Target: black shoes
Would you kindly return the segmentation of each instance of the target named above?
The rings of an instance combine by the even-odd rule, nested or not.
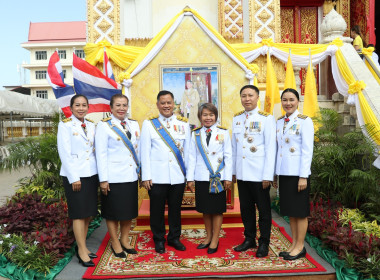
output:
[[[165,252],[165,244],[164,246],[165,242],[163,241],[159,241],[155,243],[155,251],[160,254],[166,253]]]
[[[129,254],[137,254],[138,252],[133,248],[129,249],[123,246],[123,245],[120,240],[121,248],[122,246],[123,251]]]
[[[219,243],[218,243],[216,248],[213,248],[209,247],[207,251],[208,254],[212,254],[217,252]]]
[[[77,251],[76,255],[79,261],[79,263],[80,263],[85,267],[94,267],[95,265],[92,260],[86,262],[81,259],[78,252]]]
[[[186,247],[178,240],[170,240],[172,241],[168,241],[168,245],[175,248],[177,250],[181,251],[185,251],[186,249]]]
[[[119,252],[121,253],[116,253],[113,248],[112,245],[110,246],[112,251],[115,256],[115,257],[122,258],[126,258],[126,253],[125,255],[124,251]]]
[[[259,247],[256,253],[256,257],[261,258],[268,256],[269,249],[267,244],[263,243],[259,244]]]
[[[204,249],[209,247],[211,243],[210,241],[208,244],[199,244],[197,247],[197,249]]]
[[[302,251],[296,255],[294,256],[293,256],[289,254],[288,255],[283,257],[284,260],[295,260],[306,256],[306,248],[304,247]]]
[[[248,240],[246,239],[243,243],[234,248],[235,251],[238,252],[242,252],[247,250],[251,248],[256,248],[257,246],[255,240]]]
[[[288,253],[290,252],[284,251],[283,251],[279,253],[279,257],[284,257],[290,254]]]

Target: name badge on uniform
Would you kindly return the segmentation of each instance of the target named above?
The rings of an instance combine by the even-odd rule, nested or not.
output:
[[[137,131],[135,131],[135,134],[137,141],[140,137],[139,132]]]

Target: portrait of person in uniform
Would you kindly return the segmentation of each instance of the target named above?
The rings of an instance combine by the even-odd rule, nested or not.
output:
[[[85,118],[89,108],[87,97],[77,94],[72,97],[70,103],[70,108],[72,112],[72,116],[59,122],[57,140],[59,157],[62,163],[60,173],[62,177],[67,201],[69,218],[73,220],[73,228],[75,239],[77,243],[76,254],[81,264],[86,267],[95,266],[91,259],[97,258],[96,254],[90,252],[87,247],[86,242],[86,238],[90,221],[92,217],[97,215],[97,202],[99,182],[96,162],[94,142],[95,138],[95,124],[90,120]]]
[[[306,250],[304,246],[304,241],[308,226],[308,222],[307,218],[310,214],[309,196],[310,188],[310,179],[314,140],[314,128],[312,120],[308,117],[299,113],[297,109],[299,104],[299,93],[293,89],[286,89],[282,92],[281,99],[282,108],[287,113],[278,119],[276,128],[277,146],[277,156],[274,181],[274,187],[279,187],[280,203],[280,210],[282,215],[289,216],[293,242],[287,251],[280,252],[279,256],[287,260],[293,260],[306,256]]]
[[[226,212],[226,189],[230,189],[232,185],[232,152],[230,136],[227,129],[216,125],[218,114],[217,108],[211,103],[205,103],[200,106],[198,116],[202,126],[193,130],[191,138],[187,171],[187,186],[193,190],[195,187],[196,210],[203,214],[206,232],[206,238],[196,249],[203,249],[208,248],[206,253],[211,254],[217,252],[219,243],[219,236],[223,220],[223,213]]]
[[[193,87],[193,83],[191,80],[187,80],[186,83],[186,88],[182,96],[182,100],[180,106],[181,113],[188,119],[188,123],[195,128],[195,127],[199,125],[199,121],[197,116],[198,112],[198,106],[200,101],[200,97],[198,91]]]
[[[111,249],[115,257],[126,258],[126,254],[138,254],[129,241],[129,236],[132,220],[138,216],[138,183],[140,168],[139,148],[140,136],[140,129],[137,121],[127,118],[127,114],[129,106],[129,101],[126,95],[120,94],[115,94],[110,99],[111,116],[100,121],[97,126],[96,135],[96,152],[97,162],[101,191],[101,213],[106,222],[111,242]],[[120,225],[120,241],[118,237],[118,231]]]
[[[170,91],[162,90],[157,94],[157,107],[160,115],[143,122],[141,137],[142,186],[148,190],[150,201],[150,225],[155,245],[155,251],[161,254],[165,252],[165,204],[167,201],[168,209],[168,215],[169,231],[167,237],[168,245],[178,250],[183,251],[187,248],[180,242],[181,230],[181,206],[185,187],[186,167],[190,137],[190,131],[188,123],[180,116],[173,115],[174,103],[174,96]]]
[[[272,183],[274,172],[276,152],[275,123],[273,116],[265,112],[258,110],[257,105],[259,98],[259,90],[256,86],[250,85],[246,85],[241,88],[240,93],[241,103],[245,110],[237,113],[233,119],[232,138],[233,168],[233,181],[237,180],[238,189],[242,221],[244,225],[244,231],[245,241],[233,249],[238,252],[246,251],[251,248],[256,248],[256,205],[259,213],[259,227],[260,231],[259,246],[256,252],[256,257],[266,257],[268,254],[272,221],[269,191]]]

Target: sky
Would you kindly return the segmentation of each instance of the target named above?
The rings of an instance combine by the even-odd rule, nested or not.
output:
[[[17,70],[17,65],[23,62],[30,63],[30,52],[20,46],[28,40],[29,26],[30,22],[49,22],[72,21],[87,21],[86,10],[86,0],[66,0],[62,1],[54,0],[14,0],[12,1],[0,0],[1,7],[0,24],[0,90],[6,85],[15,86],[20,85],[20,74]]]

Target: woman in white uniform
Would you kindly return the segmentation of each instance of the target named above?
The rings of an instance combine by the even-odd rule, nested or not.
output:
[[[228,130],[216,125],[218,114],[217,108],[212,103],[206,103],[200,106],[198,113],[198,118],[203,126],[193,130],[191,139],[189,157],[187,171],[187,184],[189,188],[194,189],[195,184],[196,210],[203,214],[206,232],[206,239],[196,249],[203,249],[208,248],[207,252],[210,254],[217,252],[219,241],[219,235],[223,220],[223,213],[226,212],[226,190],[232,187],[232,150],[230,136]]]
[[[306,256],[306,251],[304,245],[304,241],[308,226],[308,222],[307,218],[310,214],[309,198],[310,186],[310,182],[309,177],[311,173],[310,169],[312,160],[314,139],[314,132],[313,121],[308,117],[299,113],[297,109],[299,104],[299,95],[297,91],[293,89],[285,89],[281,96],[281,100],[282,106],[286,114],[278,119],[276,127],[277,143],[277,156],[274,182],[274,186],[277,187],[277,178],[280,197],[280,210],[282,215],[289,216],[293,242],[288,250],[280,253],[280,257],[282,257],[286,260],[293,260]]]
[[[72,97],[70,104],[72,115],[70,118],[65,119],[59,123],[57,139],[59,156],[62,164],[60,174],[62,176],[68,207],[69,218],[73,220],[73,229],[77,245],[77,256],[81,264],[86,267],[95,266],[91,259],[98,257],[89,251],[86,245],[86,238],[91,217],[97,215],[97,192],[99,184],[96,164],[94,143],[95,133],[95,124],[90,120],[85,118],[88,111],[88,101],[85,96],[77,94]]]
[[[111,241],[111,250],[116,257],[125,258],[125,252],[129,254],[137,254],[137,252],[129,242],[129,234],[132,222],[132,219],[136,218],[138,214],[138,178],[140,166],[139,161],[139,146],[140,132],[138,122],[127,118],[128,104],[128,98],[122,94],[114,94],[111,99],[110,104],[112,116],[104,119],[98,123],[96,133],[96,149],[97,163],[101,192],[101,203],[102,215],[106,220],[107,226]],[[119,225],[121,234],[120,241],[117,233]]]

